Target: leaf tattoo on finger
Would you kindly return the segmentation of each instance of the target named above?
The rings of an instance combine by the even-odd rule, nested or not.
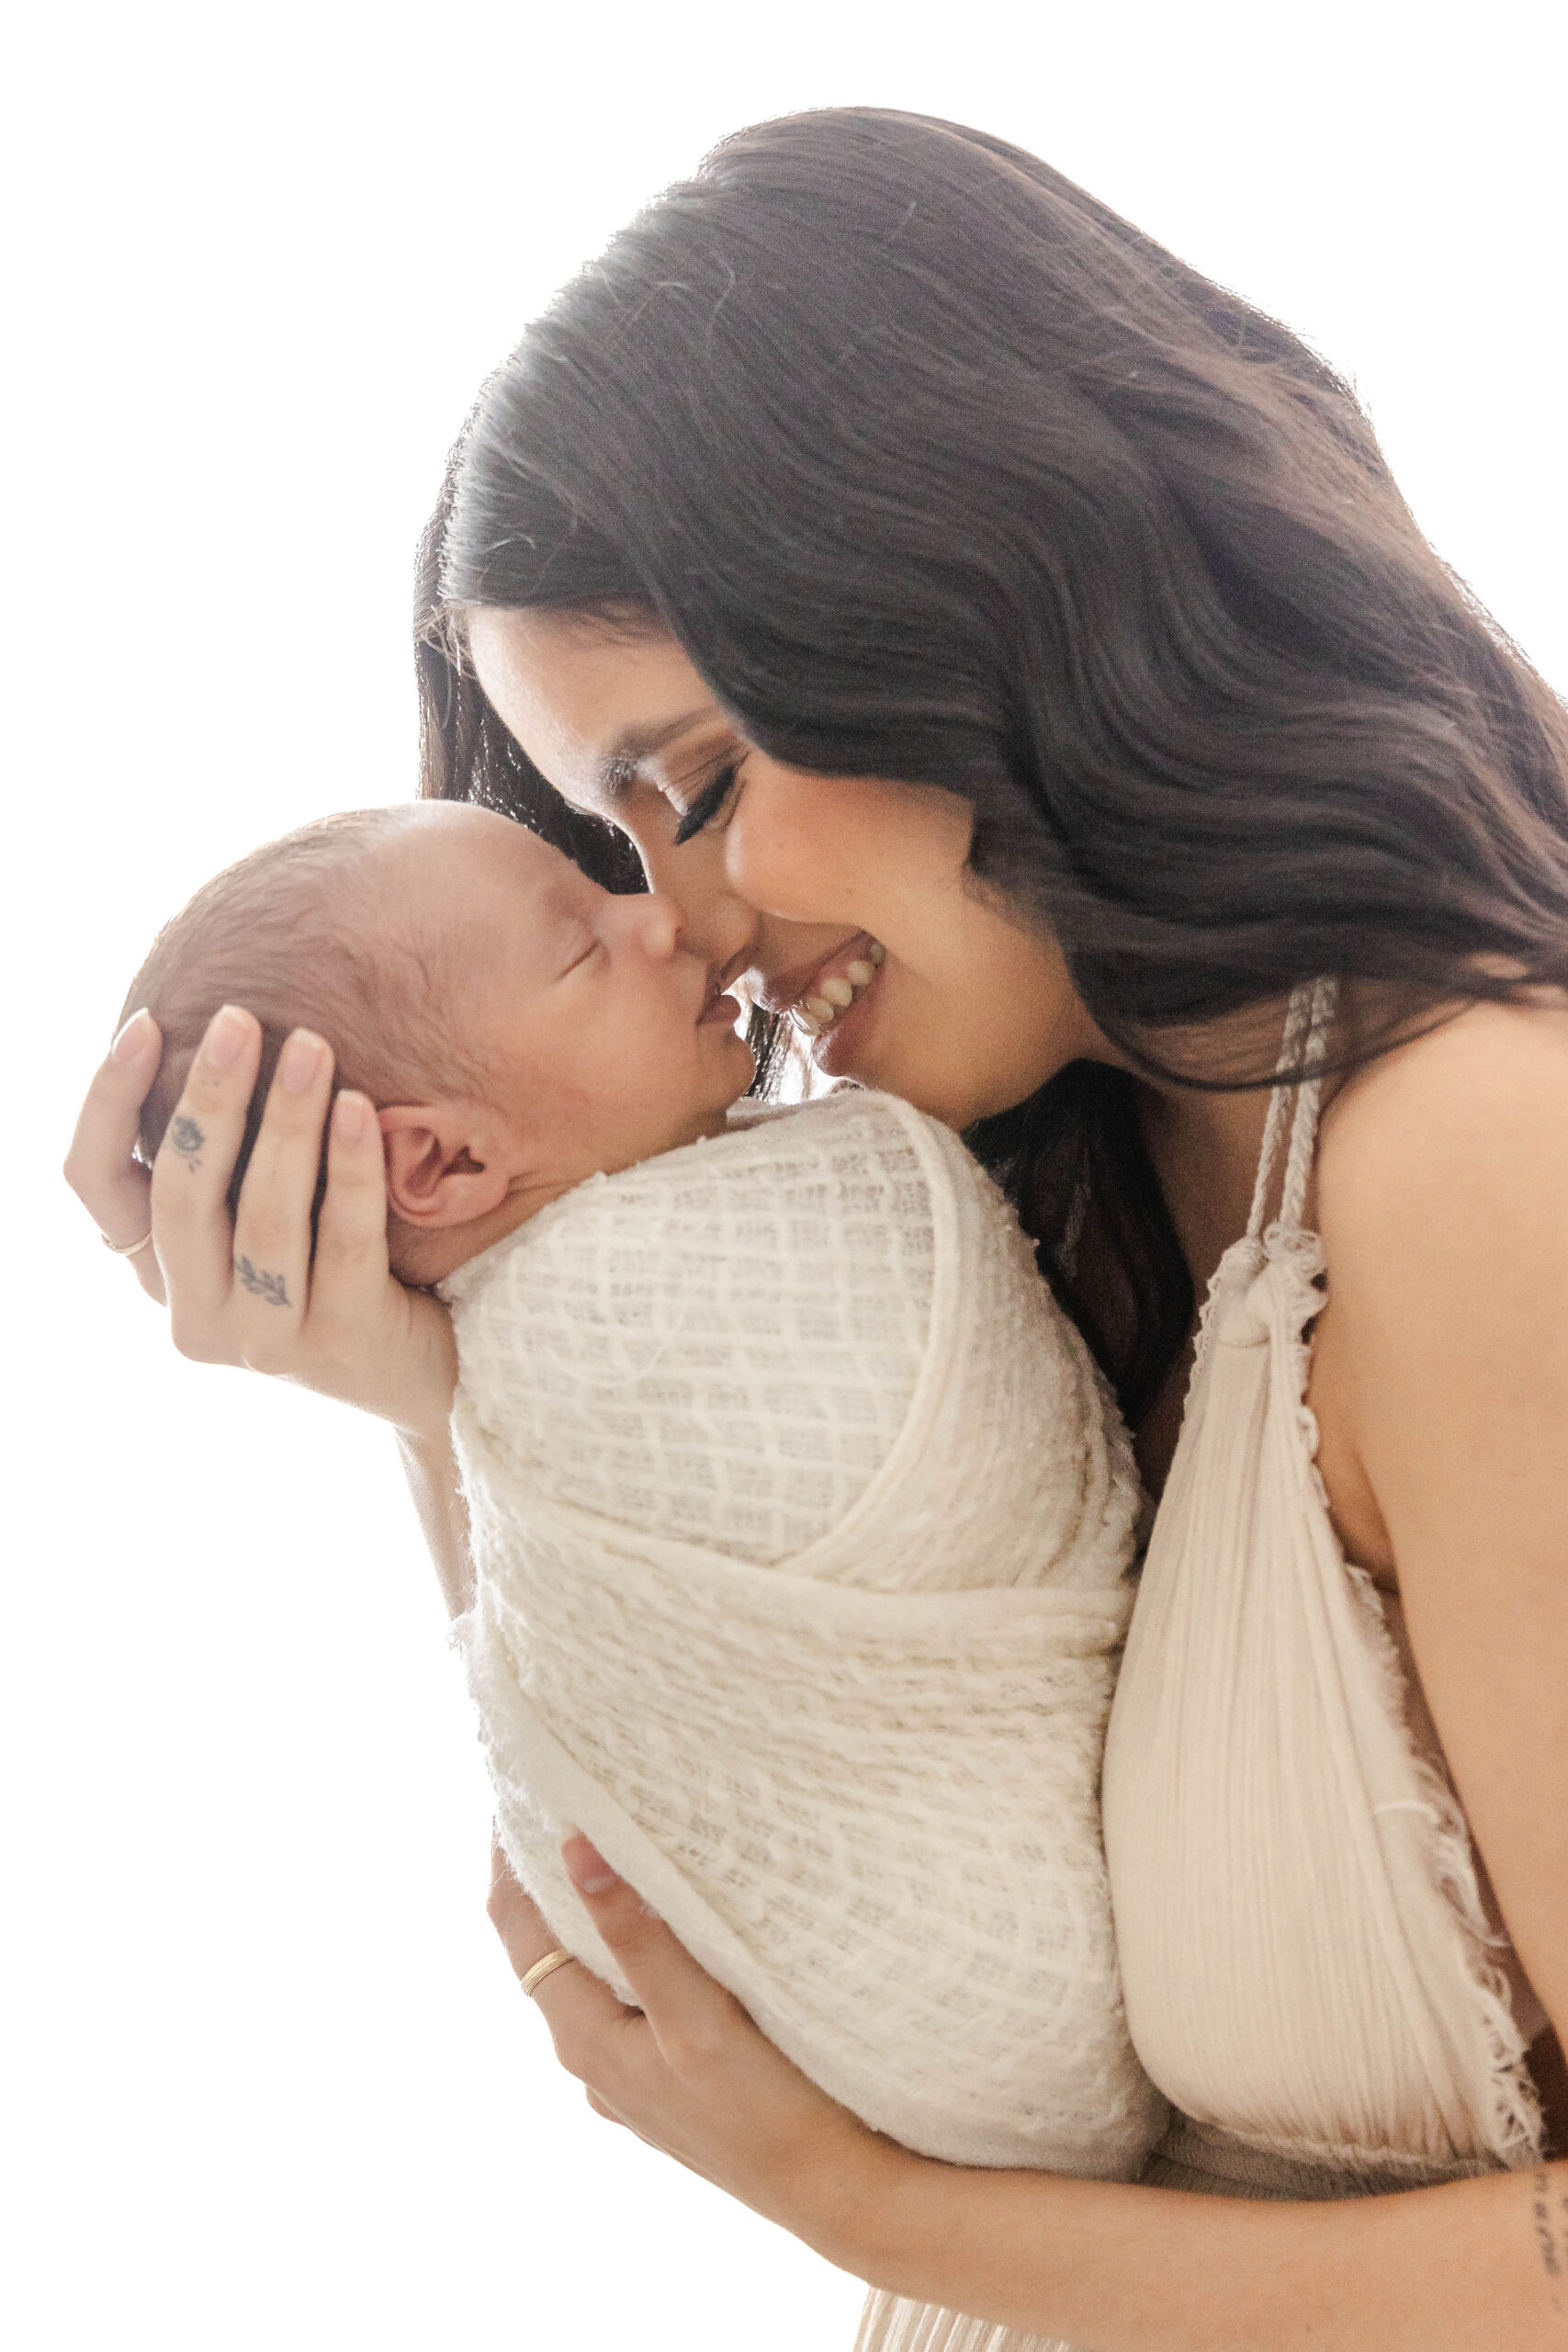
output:
[[[288,1295],[285,1275],[255,1268],[248,1256],[239,1255],[234,1260],[235,1271],[247,1292],[270,1305],[287,1307],[291,1304]]]

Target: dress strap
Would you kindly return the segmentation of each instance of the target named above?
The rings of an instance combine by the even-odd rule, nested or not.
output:
[[[1333,977],[1299,985],[1291,995],[1277,1067],[1280,1072],[1297,1070],[1310,1074],[1277,1084],[1270,1100],[1247,1229],[1248,1238],[1257,1239],[1262,1234],[1273,1178],[1290,1120],[1282,1197],[1278,1222],[1285,1231],[1299,1230],[1315,1145],[1322,1079],[1314,1074],[1325,1058],[1338,986]]]

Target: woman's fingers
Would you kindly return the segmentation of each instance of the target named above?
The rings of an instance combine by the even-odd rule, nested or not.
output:
[[[287,1039],[278,1058],[238,1203],[232,1236],[232,1319],[246,1363],[260,1370],[285,1369],[295,1350],[309,1293],[312,1241],[310,1216],[321,1168],[322,1136],[331,1096],[333,1055],[324,1039],[308,1030],[294,1030]]]
[[[365,1094],[351,1091],[339,1093],[333,1104],[327,1141],[327,1185],[321,1204],[311,1276],[310,1311],[321,1345],[330,1347],[334,1331],[358,1330],[383,1308],[389,1276],[384,1148],[374,1105]]]
[[[227,1005],[215,1015],[194,1055],[166,1055],[158,1028],[143,1012],[128,1023],[90,1087],[65,1163],[66,1177],[104,1234],[118,1245],[154,1238],[131,1261],[146,1290],[171,1304],[173,1338],[186,1356],[279,1374],[391,1421],[405,1436],[444,1451],[457,1365],[450,1316],[436,1297],[395,1280],[389,1261],[383,1145],[374,1104],[363,1093],[344,1092],[333,1117],[314,1260],[311,1227],[333,1075],[332,1050],[314,1033],[297,1031],[285,1042],[258,1124],[234,1218],[228,1201],[252,1111],[264,1049],[263,1026],[248,1010]],[[182,1087],[150,1177],[132,1157],[141,1112],[163,1058],[165,1087]]]
[[[558,1939],[513,1875],[498,1838],[491,1838],[491,1879],[487,1907],[489,1916],[502,1941],[508,1960],[519,1978],[538,1960],[556,1948]]]
[[[197,1361],[240,1361],[220,1323],[234,1277],[227,1188],[241,1146],[261,1050],[261,1026],[251,1012],[226,1005],[213,1017],[193,1057],[178,1101],[169,1119],[152,1170],[152,1202],[156,1245],[170,1297],[175,1343]]]
[[[456,1353],[448,1311],[433,1295],[407,1289],[392,1276],[389,1261],[384,1149],[376,1108],[364,1093],[344,1091],[333,1102],[327,1146],[327,1176],[311,1271],[307,1332],[311,1384],[375,1412],[422,1442],[445,1442],[456,1378]]]
[[[581,2075],[563,2046],[570,2037],[585,2049],[593,2046],[592,2036],[637,2013],[628,2011],[599,1977],[577,1962],[551,1973],[532,1996],[546,2019],[563,2062]],[[559,1939],[513,1876],[498,1838],[492,1842],[491,1883],[487,1909],[519,1981],[535,1962],[559,1948]]]
[[[679,2071],[696,2064],[744,2012],[678,1940],[667,1925],[646,1907],[633,1888],[615,1874],[586,1838],[575,1832],[563,1841],[561,1851],[569,1873],[601,1938],[613,1954],[667,2061]]]
[[[128,1020],[94,1077],[80,1114],[64,1165],[65,1178],[103,1235],[120,1248],[138,1240],[152,1228],[151,1187],[148,1172],[132,1158],[141,1106],[158,1069],[162,1043],[158,1027],[143,1009]],[[145,1290],[160,1302],[165,1294],[154,1251],[145,1249],[130,1261]]]
[[[762,2035],[741,2006],[703,1969],[579,1832],[563,1840],[562,1858],[587,1911],[639,2006],[627,2008],[582,1964],[560,1966],[541,1978],[534,1996],[548,2025],[558,2060],[584,2085],[592,2110],[622,2124],[650,2145],[809,2239],[820,2214],[838,2211],[849,2178],[863,2174],[869,2154],[887,2147],[807,2077]],[[494,1859],[490,1911],[519,1975],[557,1946],[555,1935],[515,1883],[498,1849]]]

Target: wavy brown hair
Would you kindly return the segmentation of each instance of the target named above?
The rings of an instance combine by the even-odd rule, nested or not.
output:
[[[487,709],[462,659],[461,613],[472,605],[637,610],[675,637],[750,741],[800,768],[940,785],[974,804],[973,868],[1056,937],[1091,1017],[1144,1069],[1199,1084],[1267,1083],[1270,1056],[1221,1057],[1213,1024],[1326,972],[1371,983],[1393,1018],[1568,978],[1568,728],[1561,704],[1420,535],[1349,387],[1286,328],[1195,272],[1039,160],[988,136],[919,116],[851,108],[792,117],[739,132],[646,209],[564,290],[487,385],[459,442],[422,556],[418,621],[427,793],[479,798],[535,824],[614,887],[637,887],[626,842],[562,806]],[[1192,1285],[1140,1135],[1135,1079],[1080,1063],[969,1137],[1016,1200],[1048,1278],[1085,1327],[1135,1419],[1186,1337]],[[1084,1194],[1136,1311],[1112,1340],[1079,1295],[1063,1234]]]

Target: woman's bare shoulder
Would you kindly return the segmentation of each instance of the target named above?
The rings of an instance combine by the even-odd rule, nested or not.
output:
[[[1423,1238],[1537,1202],[1542,1213],[1568,1207],[1568,1005],[1545,1001],[1519,1006],[1483,1002],[1470,1006],[1358,1070],[1335,1092],[1325,1112],[1317,1170],[1317,1216],[1333,1265],[1337,1250],[1382,1250],[1400,1238],[1418,1251]]]

